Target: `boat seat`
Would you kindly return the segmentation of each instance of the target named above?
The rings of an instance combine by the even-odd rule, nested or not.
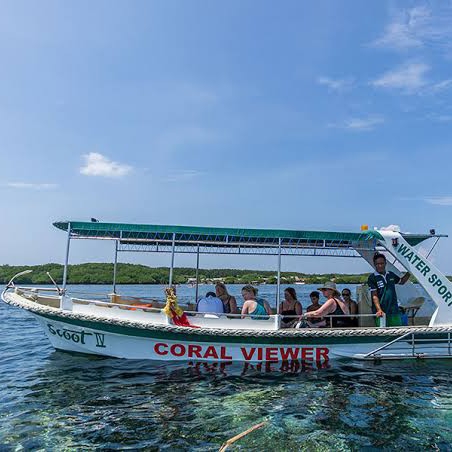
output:
[[[111,303],[117,304],[120,305],[129,305],[136,301],[138,299],[133,299],[126,297],[124,297],[118,294],[109,294],[110,299]]]
[[[407,316],[411,321],[411,325],[414,325],[414,319],[419,310],[425,302],[425,298],[421,296],[412,299],[409,302],[404,308]]]
[[[130,297],[122,296],[118,294],[109,294],[110,299],[111,303],[122,305],[134,305],[138,306],[143,305],[143,307],[149,307],[160,308],[165,306],[165,303],[160,303],[154,300],[144,299],[144,300],[139,297]]]
[[[55,308],[59,308],[60,306],[60,299],[56,297],[46,296],[39,295],[38,300],[37,298],[38,303],[43,305],[48,306]]]

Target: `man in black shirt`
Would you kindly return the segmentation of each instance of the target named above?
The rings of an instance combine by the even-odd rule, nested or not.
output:
[[[386,313],[386,326],[401,326],[401,321],[395,284],[405,284],[408,280],[410,276],[408,272],[401,278],[391,271],[386,271],[386,256],[380,253],[375,253],[373,260],[376,271],[368,276],[368,284],[370,288],[373,303],[372,308],[373,313],[377,315],[376,323],[379,327],[381,317]]]

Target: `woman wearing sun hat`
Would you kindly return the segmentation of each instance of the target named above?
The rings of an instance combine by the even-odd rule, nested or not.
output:
[[[350,313],[347,306],[340,297],[340,292],[338,291],[334,282],[328,281],[323,286],[318,288],[326,298],[327,300],[319,309],[305,313],[302,317],[304,319],[308,319],[312,317],[322,317],[330,315],[335,316],[349,316]],[[344,322],[343,323],[339,317],[332,317],[330,324],[334,327],[346,326]]]

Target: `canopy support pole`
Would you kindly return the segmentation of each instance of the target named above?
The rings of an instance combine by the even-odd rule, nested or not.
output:
[[[437,237],[436,241],[435,242],[432,247],[428,253],[426,257],[427,260],[440,239],[440,237]]]
[[[172,241],[171,262],[169,277],[169,287],[171,287],[172,286],[173,278],[174,258],[175,256],[175,238],[176,234],[174,233],[173,232]]]
[[[72,224],[68,223],[67,236],[67,240],[66,251],[64,268],[63,275],[63,279],[62,290],[63,296],[66,292],[67,278],[68,269],[69,255],[70,246],[71,234],[71,225]]]
[[[115,240],[115,255],[114,259],[113,278],[113,294],[116,294],[116,286],[117,268],[118,249],[118,240]]]
[[[278,266],[277,281],[277,285],[276,304],[277,302],[276,311],[279,316],[280,304],[280,289],[281,269],[281,244],[282,242],[280,237],[278,240]]]
[[[196,281],[195,298],[195,302],[196,304],[198,300],[199,288],[199,268],[200,250],[200,246],[198,242],[197,247],[197,252],[196,271]]]

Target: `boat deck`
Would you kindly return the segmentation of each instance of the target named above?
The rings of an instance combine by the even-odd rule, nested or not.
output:
[[[66,297],[64,309],[71,311],[76,314],[87,315],[109,319],[127,320],[162,325],[172,325],[171,321],[163,311],[164,303],[154,300],[135,297],[121,297],[117,295],[109,295],[99,299],[92,299],[72,297]],[[258,319],[237,314],[201,313],[192,310],[194,305],[181,306],[188,317],[190,324],[196,327],[231,330],[245,330],[272,331],[282,329],[279,322],[280,316],[274,314]],[[60,310],[61,296],[54,294],[48,294],[54,289],[18,288],[14,291],[21,296],[37,304]],[[363,320],[367,320],[367,326],[360,325],[357,329],[376,329],[372,322],[368,322],[375,317],[371,314],[356,315]],[[416,327],[422,326],[427,327],[429,318],[420,318],[411,326]],[[332,330],[329,326],[321,328],[309,328],[315,330]],[[296,328],[284,328],[284,330],[293,330]]]

